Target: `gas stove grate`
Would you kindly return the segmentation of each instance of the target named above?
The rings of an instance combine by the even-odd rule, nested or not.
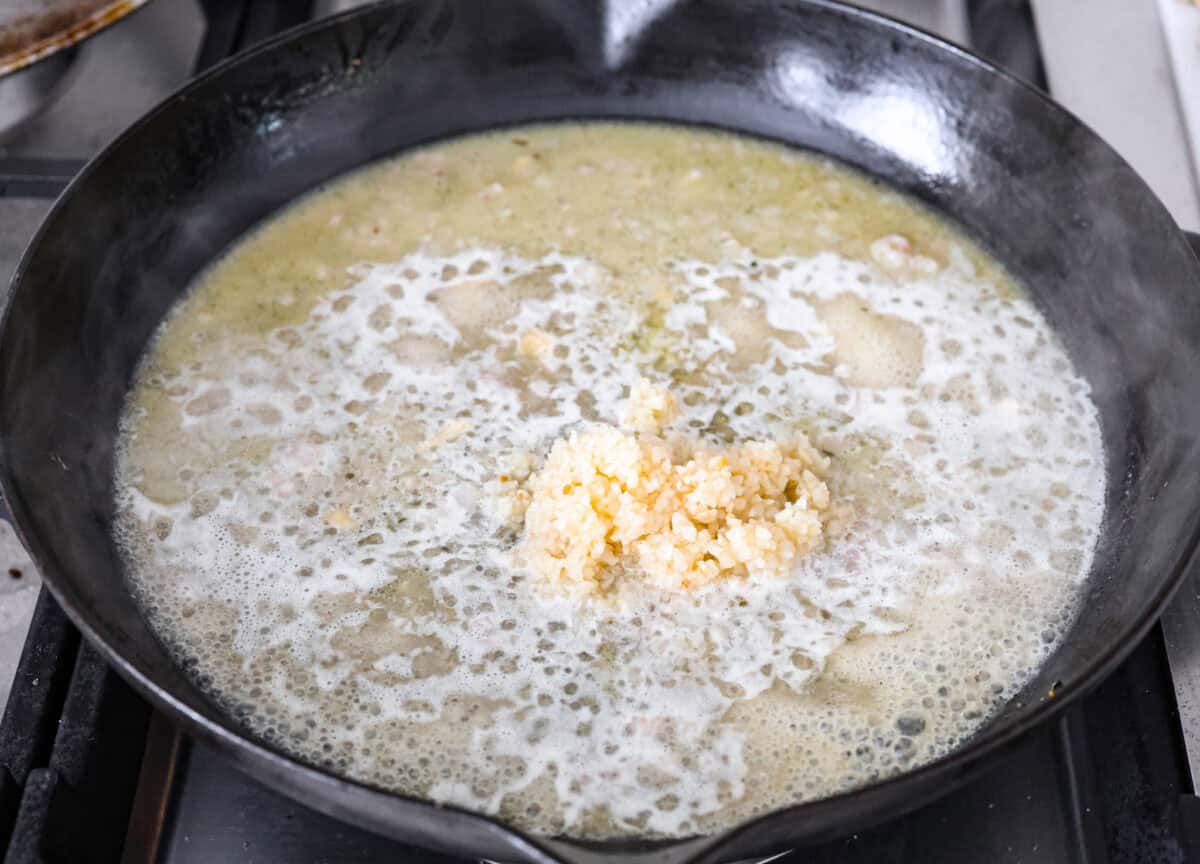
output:
[[[0,836],[9,836],[5,864],[34,864],[38,862],[118,861],[125,846],[125,831],[137,783],[151,710],[110,668],[74,628],[47,592],[38,601],[25,649],[0,729],[0,763],[5,769],[0,779]]]

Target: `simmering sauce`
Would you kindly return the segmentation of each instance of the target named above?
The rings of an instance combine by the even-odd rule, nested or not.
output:
[[[494,814],[532,831],[580,836],[681,835],[714,830],[770,809],[854,788],[945,754],[973,733],[1032,676],[1074,619],[1105,500],[1102,443],[1089,391],[1035,305],[996,263],[950,225],[889,189],[814,155],[731,134],[655,125],[573,124],[503,130],[412,151],[328,184],[263,224],[202,275],[161,327],[142,364],[123,419],[117,530],[131,581],[155,629],[207,691],[255,734],[300,758],[384,787]],[[523,525],[505,495],[542,466],[555,439],[619,421],[632,388],[642,379],[673,394],[676,428],[713,448],[806,436],[819,451],[830,498],[820,543],[784,574],[750,572],[689,590],[626,579],[604,594],[572,595],[534,576],[521,555]]]

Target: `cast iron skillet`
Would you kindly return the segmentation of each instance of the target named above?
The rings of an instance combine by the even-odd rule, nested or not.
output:
[[[568,0],[509,0],[502,7],[470,0],[416,0],[381,4],[304,28],[222,65],[165,102],[92,162],[56,204],[18,270],[0,331],[0,486],[37,565],[71,618],[135,686],[246,770],[329,813],[396,837],[469,856],[512,861],[725,861],[845,834],[944,794],[1110,671],[1154,621],[1196,548],[1200,452],[1200,307],[1196,263],[1183,236],[1147,187],[1101,139],[1039,93],[957,48],[883,18],[820,0],[716,0],[598,5]],[[948,757],[871,787],[772,814],[726,834],[674,843],[583,844],[523,836],[487,818],[386,793],[299,763],[253,738],[220,713],[165,652],[130,597],[110,534],[115,423],[136,362],[155,327],[195,273],[253,224],[319,182],[404,147],[464,132],[531,120],[592,117],[661,118],[738,129],[816,149],[890,181],[952,217],[983,242],[1027,285],[1092,387],[1102,418],[1110,490],[1103,532],[1081,617],[1032,683],[981,732]]]

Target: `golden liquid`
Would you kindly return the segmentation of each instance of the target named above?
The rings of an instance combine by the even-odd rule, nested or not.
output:
[[[682,835],[716,829],[776,807],[844,791],[947,753],[1028,679],[1071,621],[1095,540],[1104,494],[1099,428],[1087,391],[1037,310],[993,260],[951,226],[889,189],[812,155],[728,134],[666,126],[597,124],[529,127],[470,137],[402,155],[330,184],[262,225],[205,273],[168,319],[146,357],[125,414],[119,531],[132,579],[156,629],[249,730],[298,757],[389,788],[491,812],[537,833]],[[578,608],[538,590],[513,556],[516,534],[489,517],[490,486],[522,453],[537,462],[555,436],[593,421],[612,422],[627,388],[642,374],[671,386],[684,408],[684,429],[717,442],[806,431],[835,461],[829,480],[838,512],[826,547],[789,582],[722,587],[704,599],[633,595],[617,606]],[[517,339],[535,325],[556,342],[547,362],[517,353]],[[878,242],[901,234],[909,245],[895,261]]]

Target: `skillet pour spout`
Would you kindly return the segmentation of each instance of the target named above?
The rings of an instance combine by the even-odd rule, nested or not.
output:
[[[501,16],[473,0],[392,0],[304,26],[217,67],[160,105],[93,160],[57,202],[19,266],[0,324],[0,493],[47,584],[78,627],[142,693],[241,768],[310,806],[387,835],[463,856],[509,862],[592,864],[610,860],[666,863],[731,861],[840,837],[904,812],[953,789],[1098,682],[1126,656],[1164,607],[1197,547],[1200,491],[1200,295],[1196,260],[1165,209],[1130,167],[1092,131],[1037,91],[956,47],[879,16],[824,0],[699,0],[592,4],[510,0]],[[251,734],[214,704],[162,646],[131,594],[112,535],[114,450],[121,407],[138,361],[158,324],[198,272],[252,226],[323,181],[398,150],[458,134],[524,122],[592,118],[650,119],[728,128],[819,151],[909,192],[977,237],[1026,286],[1094,393],[1104,436],[1108,495],[1102,533],[1079,619],[1029,685],[972,738],[944,758],[847,793],[774,812],[719,836],[671,842],[582,842],[529,837],[491,818],[387,792],[299,761]]]

